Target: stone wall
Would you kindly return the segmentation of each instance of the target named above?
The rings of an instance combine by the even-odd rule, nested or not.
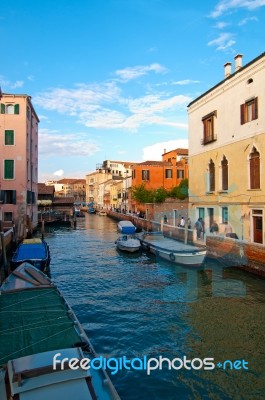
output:
[[[225,265],[230,266],[239,266],[248,271],[256,274],[265,278],[265,247],[260,244],[250,243],[245,241],[219,236],[206,236],[207,255],[208,257],[221,259]]]

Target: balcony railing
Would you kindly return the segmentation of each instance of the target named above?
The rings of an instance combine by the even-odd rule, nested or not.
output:
[[[201,144],[204,145],[211,143],[217,140],[217,136],[218,135],[214,134],[213,135],[205,137],[202,139],[201,140]]]

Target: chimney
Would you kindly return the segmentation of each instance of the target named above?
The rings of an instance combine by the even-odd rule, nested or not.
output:
[[[226,62],[228,63],[224,64],[224,70],[225,78],[226,78],[231,75],[231,73],[232,63],[230,62]]]
[[[166,153],[166,149],[164,149],[164,155]]]
[[[242,54],[238,54],[234,57],[235,61],[235,72],[242,68],[242,59],[243,55]]]

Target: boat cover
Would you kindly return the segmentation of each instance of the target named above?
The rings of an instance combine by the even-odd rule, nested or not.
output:
[[[45,244],[41,242],[42,243],[33,243],[27,244],[29,243],[24,243],[20,244],[17,250],[12,259],[12,262],[16,262],[26,260],[37,260],[35,259],[41,260],[45,260],[48,256],[47,252],[47,248]]]
[[[8,360],[41,352],[54,350],[62,348],[69,348],[74,346],[80,341],[80,337],[74,327],[74,323],[69,314],[69,309],[63,298],[55,287],[38,289],[24,290],[7,293],[1,292],[0,299],[0,324],[1,328],[0,335],[0,365],[6,364]]]
[[[131,221],[120,221],[117,226],[119,231],[123,234],[134,234],[136,230],[136,228]]]

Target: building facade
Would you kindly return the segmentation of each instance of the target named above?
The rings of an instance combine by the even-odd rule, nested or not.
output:
[[[132,181],[132,187],[143,185],[148,189],[153,189],[164,188],[169,190],[179,185],[182,180],[188,178],[188,149],[176,149],[168,152],[164,151],[162,155],[162,161],[146,161],[141,163],[135,164],[133,168]]]
[[[1,136],[0,147],[1,161],[0,186],[1,194],[1,218],[6,225],[14,223],[18,227],[18,236],[24,236],[24,229],[35,229],[38,222],[37,212],[38,182],[38,128],[39,120],[31,102],[31,97],[27,95],[15,95],[0,93],[0,128]]]
[[[225,233],[228,224],[239,238],[251,242],[264,244],[265,190],[265,183],[263,178],[263,171],[265,167],[265,52],[246,65],[242,66],[242,55],[236,55],[235,60],[235,69],[232,73],[232,65],[229,61],[225,66],[225,79],[190,103],[188,107],[189,121],[189,200],[190,216],[193,221],[200,217],[205,221],[206,234],[215,220],[219,226],[219,233]]]

